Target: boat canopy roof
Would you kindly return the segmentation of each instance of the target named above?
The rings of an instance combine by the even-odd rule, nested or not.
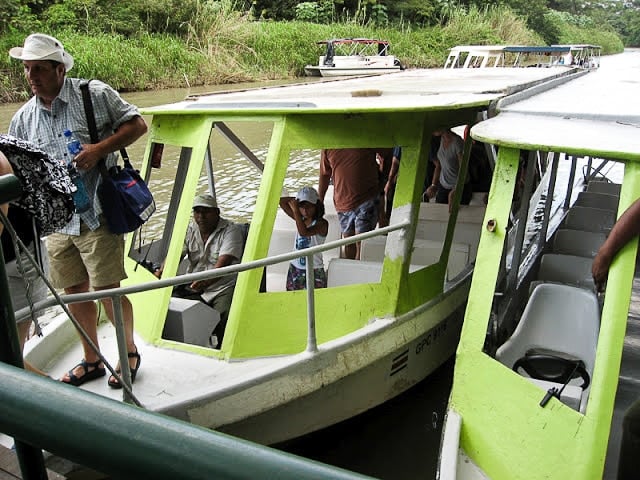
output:
[[[504,146],[533,150],[560,151],[575,155],[584,155],[623,160],[640,161],[640,97],[637,93],[640,81],[632,74],[633,70],[620,70],[613,68],[607,72],[599,71],[587,73],[573,81],[515,103],[499,102],[497,107],[500,113],[495,117],[474,126],[471,131],[472,137],[478,140]]]
[[[569,46],[507,46],[503,48],[505,52],[514,53],[521,53],[544,54],[556,54],[569,53],[570,51]]]
[[[485,71],[480,75],[470,69],[408,70],[386,75],[370,77],[360,77],[346,80],[317,82],[276,87],[234,91],[195,96],[177,103],[141,109],[144,114],[163,115],[180,115],[207,114],[228,117],[243,117],[249,114],[255,116],[292,113],[299,114],[337,113],[369,113],[395,111],[447,110],[474,107],[485,107],[500,98],[548,80],[576,74],[569,70],[555,67],[546,69],[501,68]]]
[[[597,45],[585,44],[565,44],[561,45],[559,44],[555,44],[551,46],[554,47],[567,47],[571,49],[569,50],[597,50],[601,50],[601,46]]]
[[[455,52],[476,51],[480,52],[503,51],[506,45],[459,45],[451,48],[450,50],[452,53]]]
[[[319,41],[316,43],[321,45],[331,43],[335,45],[340,44],[376,44],[389,45],[389,42],[385,40],[370,39],[364,38],[342,38],[338,39],[334,39]]]

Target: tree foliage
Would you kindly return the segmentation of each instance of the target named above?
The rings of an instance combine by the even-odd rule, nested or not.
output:
[[[445,25],[456,15],[469,13],[472,8],[485,9],[495,7],[507,7],[525,19],[527,25],[543,37],[544,41],[552,44],[559,37],[558,20],[551,12],[562,12],[567,15],[561,20],[573,25],[582,21],[584,28],[589,28],[586,23],[593,22],[600,27],[610,26],[622,35],[628,44],[636,45],[640,44],[640,0],[318,0],[314,1],[286,0],[129,0],[125,2],[114,2],[110,0],[0,0],[0,34],[18,32],[71,30],[89,34],[112,33],[127,37],[147,33],[160,33],[187,37],[195,19],[201,11],[215,11],[219,4],[230,5],[232,9],[250,15],[252,19],[282,21],[299,20],[322,24],[341,22],[363,25],[392,25],[403,28]]]

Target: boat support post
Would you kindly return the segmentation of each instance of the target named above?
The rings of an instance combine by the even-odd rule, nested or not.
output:
[[[306,256],[306,279],[307,301],[308,334],[307,339],[307,346],[306,351],[309,353],[314,353],[318,351],[317,344],[317,339],[315,321],[315,300],[314,293],[315,283],[314,260],[314,255],[312,254]]]
[[[122,296],[118,295],[115,295],[111,297],[113,311],[114,323],[118,348],[120,367],[120,373],[122,380],[129,388],[127,389],[123,389],[123,401],[129,403],[133,403],[133,399],[129,392],[132,388],[131,376],[128,355],[128,349],[126,341],[125,329],[123,317],[122,304]]]
[[[13,306],[11,299],[4,260],[0,265],[0,361],[23,369],[24,365],[18,335]],[[17,456],[23,480],[44,479],[48,478],[41,449],[24,442],[14,437]],[[0,204],[7,203],[11,200],[18,198],[22,195],[22,187],[18,179],[13,175],[5,175],[0,178]],[[0,258],[3,258],[2,246],[0,244]]]

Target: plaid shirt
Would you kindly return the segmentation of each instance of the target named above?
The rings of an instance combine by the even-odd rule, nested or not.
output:
[[[15,114],[10,123],[9,133],[17,137],[30,141],[46,152],[53,158],[65,163],[70,163],[73,159],[67,149],[63,132],[67,129],[71,130],[79,141],[84,144],[92,143],[90,137],[79,84],[84,80],[73,78],[65,78],[64,84],[51,106],[51,110],[45,109],[39,98],[34,96]],[[111,135],[122,124],[140,115],[136,107],[124,101],[114,89],[102,82],[94,80],[89,84],[99,138],[103,139]],[[87,192],[92,201],[92,208],[81,214],[74,214],[72,219],[59,233],[79,235],[81,219],[93,231],[100,226],[99,217],[102,211],[96,190],[102,179],[97,166],[92,169],[81,173]],[[107,167],[115,165],[119,155],[113,151],[105,158]]]

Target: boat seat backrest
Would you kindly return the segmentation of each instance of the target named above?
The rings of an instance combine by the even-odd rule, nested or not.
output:
[[[411,265],[418,266],[426,266],[434,264],[438,262],[440,258],[442,249],[442,243],[437,241],[415,238],[411,255]],[[451,247],[447,268],[447,280],[456,277],[469,263],[469,257],[470,245],[461,243],[453,243]],[[383,262],[384,258],[387,237],[375,237],[366,239],[361,242],[361,259],[367,261]]]
[[[574,255],[584,257],[594,258],[598,250],[606,239],[606,235],[601,232],[591,232],[579,230],[559,229],[555,234],[552,249],[553,253],[560,254]]]
[[[497,349],[496,359],[509,368],[528,351],[532,349],[542,349],[565,353],[582,360],[589,375],[593,372],[600,320],[597,296],[592,292],[573,286],[544,283],[537,286],[530,297],[516,329],[511,337]]]
[[[482,225],[486,209],[486,205],[461,205],[458,214],[453,240],[454,243],[464,244],[469,245],[469,261],[474,261],[477,253],[477,249],[482,229]],[[446,234],[449,218],[449,214],[448,205],[442,204],[421,202],[420,206],[418,222],[416,226],[416,239],[420,239],[434,241],[441,243],[443,242]]]
[[[354,284],[367,283],[375,283],[380,282],[382,272],[383,262],[334,258],[330,260],[327,271],[327,279],[328,287],[334,287]],[[413,264],[409,266],[410,273],[424,267],[423,266]]]
[[[590,192],[604,193],[619,196],[621,189],[621,185],[615,183],[600,181],[590,181],[587,186],[587,191]]]
[[[545,282],[552,282],[571,285],[595,291],[595,286],[592,275],[592,258],[573,255],[557,254],[546,254],[542,256],[538,273],[537,280]]]
[[[561,228],[596,232],[609,233],[615,222],[616,218],[616,212],[609,210],[587,207],[578,207],[571,208],[562,222]]]
[[[353,284],[366,283],[376,283],[380,281],[382,270],[382,262],[335,258],[330,260],[328,267],[327,278],[328,287],[333,287]]]
[[[584,191],[579,193],[574,206],[596,208],[617,212],[619,200],[619,196],[605,193]]]

